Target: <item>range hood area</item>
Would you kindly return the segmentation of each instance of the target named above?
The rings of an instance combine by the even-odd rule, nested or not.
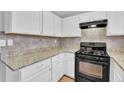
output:
[[[107,25],[107,20],[105,19],[106,20],[101,20],[88,22],[82,23],[79,24],[80,28],[83,29],[95,28],[99,27],[98,28],[106,27]]]

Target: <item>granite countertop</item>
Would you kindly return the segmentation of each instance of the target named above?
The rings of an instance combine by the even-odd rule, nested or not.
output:
[[[78,46],[74,46],[72,47],[67,48],[57,47],[52,47],[37,49],[31,50],[31,51],[24,54],[14,56],[3,61],[4,65],[5,64],[14,71],[30,65],[38,62],[43,60],[54,56],[63,52],[69,52],[73,53],[79,50],[79,47]],[[124,70],[124,54],[123,52],[119,52],[107,51],[111,58],[113,58],[118,65]]]
[[[124,53],[122,52],[120,52],[108,51],[109,56],[114,59],[117,64],[124,70]]]
[[[79,47],[77,46],[75,46],[70,48],[55,47],[44,48],[31,50],[31,51],[24,54],[14,56],[10,58],[8,58],[5,60],[3,60],[3,63],[8,66],[8,67],[14,71],[30,65],[38,62],[43,60],[54,56],[63,52],[69,52],[73,53],[79,50]]]

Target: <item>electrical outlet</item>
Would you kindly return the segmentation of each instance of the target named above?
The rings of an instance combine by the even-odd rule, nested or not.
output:
[[[6,40],[4,40],[0,39],[0,47],[6,46]]]
[[[57,43],[57,40],[55,38],[54,42]]]
[[[8,39],[7,42],[8,47],[9,46],[13,46],[13,40],[12,39]]]

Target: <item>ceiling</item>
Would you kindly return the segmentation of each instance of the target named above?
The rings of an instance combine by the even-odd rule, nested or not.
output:
[[[72,16],[77,15],[83,13],[90,12],[88,11],[51,11],[54,13],[59,16],[63,18]]]

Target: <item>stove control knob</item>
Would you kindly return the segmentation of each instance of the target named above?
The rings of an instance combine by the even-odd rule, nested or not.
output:
[[[96,60],[99,60],[99,57],[96,57]]]

